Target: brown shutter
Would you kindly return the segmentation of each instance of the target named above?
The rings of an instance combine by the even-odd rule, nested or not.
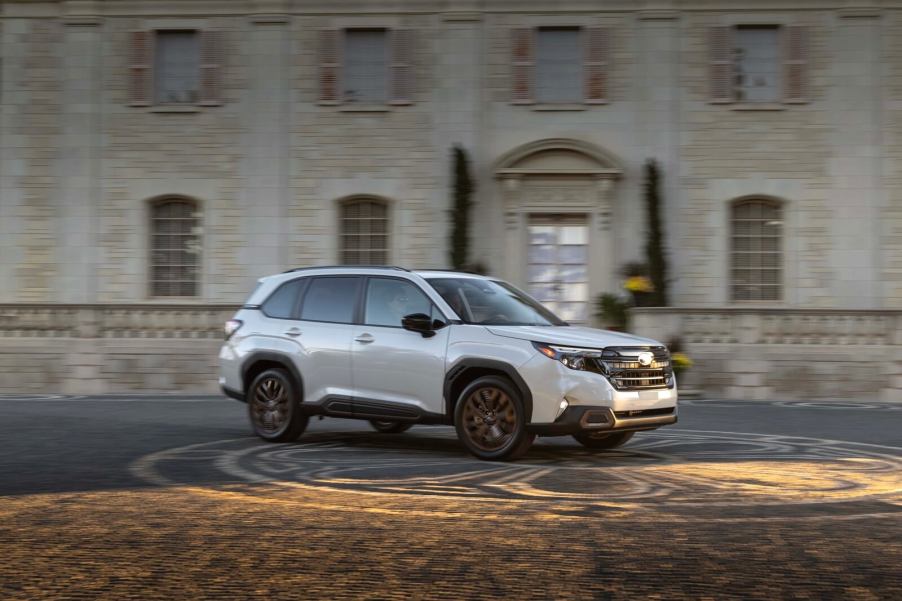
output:
[[[784,33],[784,102],[795,103],[802,103],[807,101],[809,96],[808,83],[808,31],[806,26],[787,26]]]
[[[735,101],[734,78],[735,69],[733,59],[732,36],[732,28],[727,26],[719,26],[709,28],[709,73],[710,101],[716,103],[729,103]]]
[[[340,92],[340,76],[341,60],[340,56],[341,30],[333,29],[325,29],[319,31],[319,103],[336,104],[341,101]]]
[[[129,104],[133,106],[148,106],[152,104],[153,96],[152,73],[153,51],[153,31],[130,31],[128,88]]]
[[[608,72],[609,40],[609,29],[601,27],[589,27],[584,30],[585,40],[584,46],[585,50],[584,65],[584,94],[586,103],[606,103],[608,92],[608,84],[607,80]]]
[[[511,66],[511,94],[512,102],[522,104],[534,103],[533,97],[532,84],[534,61],[533,53],[534,31],[530,28],[518,28],[512,30],[511,43],[512,47]]]
[[[201,49],[200,54],[200,79],[199,104],[207,106],[213,106],[222,104],[222,75],[224,51],[223,46],[223,35],[221,31],[215,30],[206,30],[200,32]]]
[[[391,47],[391,77],[390,81],[391,99],[391,104],[411,104],[413,94],[413,50],[414,36],[413,31],[406,29],[395,29],[390,31]]]

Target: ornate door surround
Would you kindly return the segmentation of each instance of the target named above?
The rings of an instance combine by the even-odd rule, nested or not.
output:
[[[503,155],[495,164],[494,172],[499,184],[497,192],[504,225],[503,237],[504,277],[526,289],[529,284],[528,261],[527,256],[530,215],[551,214],[584,217],[588,226],[588,301],[601,291],[611,289],[614,284],[617,260],[611,229],[616,182],[624,172],[620,164],[612,155],[589,143],[570,139],[557,138],[537,141],[519,147]]]

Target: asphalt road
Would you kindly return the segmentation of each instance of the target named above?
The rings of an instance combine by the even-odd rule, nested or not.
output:
[[[316,420],[297,444],[269,445],[250,436],[242,403],[213,397],[0,397],[0,599],[550,598],[619,598],[902,599],[902,404],[684,402],[679,425],[638,435],[624,449],[592,454],[569,438],[542,438],[522,460],[510,463],[483,463],[466,455],[450,428],[421,426],[399,435],[376,434],[363,421]]]

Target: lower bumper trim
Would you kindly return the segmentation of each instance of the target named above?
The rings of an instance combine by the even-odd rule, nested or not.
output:
[[[569,406],[554,423],[546,424],[531,424],[526,427],[531,432],[546,436],[556,436],[573,434],[585,431],[633,431],[654,429],[659,427],[676,423],[678,419],[674,408],[667,414],[638,417],[618,417],[609,407],[589,406]]]

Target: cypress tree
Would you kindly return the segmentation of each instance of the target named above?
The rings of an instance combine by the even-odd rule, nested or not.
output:
[[[469,172],[469,163],[466,152],[461,146],[455,146],[453,150],[453,194],[451,214],[450,256],[451,264],[454,269],[462,270],[467,268],[469,256],[469,234],[470,212],[472,205],[471,195],[473,191],[473,184]]]
[[[646,259],[649,270],[649,276],[654,287],[654,291],[652,299],[655,306],[668,306],[668,287],[667,264],[664,249],[664,242],[661,221],[661,212],[659,190],[659,170],[657,162],[653,159],[649,159],[646,164],[645,196],[648,225],[648,235],[646,245]]]

